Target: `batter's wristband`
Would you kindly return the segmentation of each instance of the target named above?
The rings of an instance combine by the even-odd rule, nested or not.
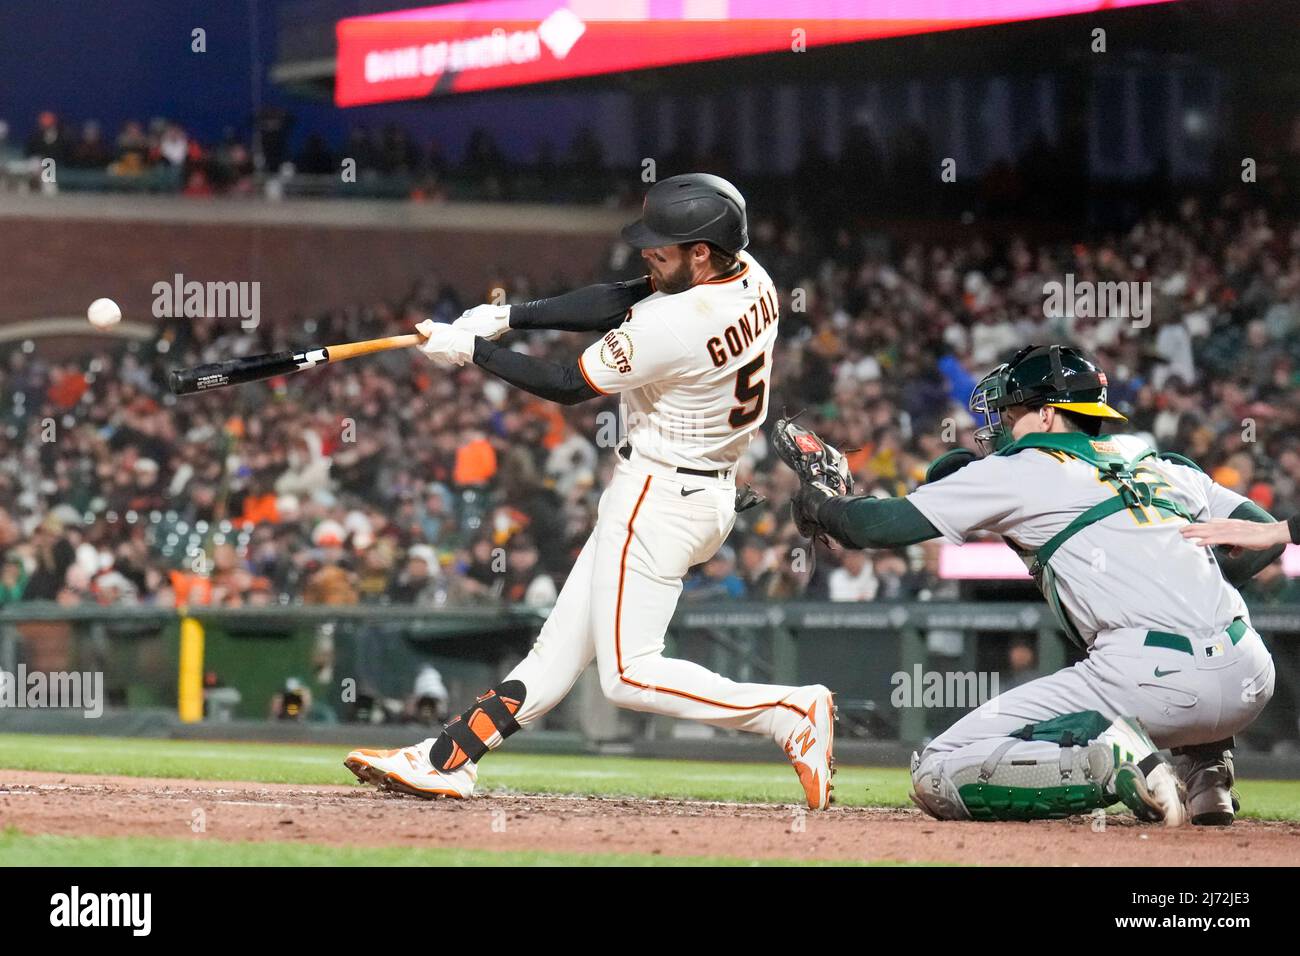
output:
[[[1300,511],[1290,517],[1287,522],[1291,543],[1300,544]]]

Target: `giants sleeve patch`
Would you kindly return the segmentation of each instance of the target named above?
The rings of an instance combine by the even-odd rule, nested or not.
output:
[[[631,371],[631,361],[634,349],[631,337],[624,331],[616,329],[607,332],[601,342],[600,359],[604,366],[621,374],[626,374]]]

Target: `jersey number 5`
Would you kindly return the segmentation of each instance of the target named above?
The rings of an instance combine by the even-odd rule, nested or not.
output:
[[[754,378],[765,366],[766,355],[762,352],[753,360],[740,368],[737,373],[734,395],[740,404],[731,409],[728,420],[732,428],[740,428],[753,422],[760,417],[763,412],[766,392],[766,382]]]

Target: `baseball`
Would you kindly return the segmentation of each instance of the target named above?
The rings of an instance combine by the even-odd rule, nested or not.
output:
[[[108,298],[99,298],[92,302],[87,311],[87,316],[91,324],[97,328],[103,329],[110,327],[119,322],[122,316],[119,306],[112,300]]]

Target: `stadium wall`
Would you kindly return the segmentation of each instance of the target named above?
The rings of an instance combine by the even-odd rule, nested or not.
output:
[[[260,281],[262,314],[272,316],[337,308],[341,305],[403,298],[421,276],[447,277],[463,292],[485,296],[495,283],[522,272],[537,278],[561,277],[575,284],[591,278],[629,214],[618,210],[466,203],[441,205],[360,201],[210,202],[165,197],[66,196],[55,197],[0,195],[0,262],[4,262],[0,323],[83,313],[91,298],[102,295],[116,299],[128,319],[150,321],[155,282],[172,280],[176,273],[201,282]]]

